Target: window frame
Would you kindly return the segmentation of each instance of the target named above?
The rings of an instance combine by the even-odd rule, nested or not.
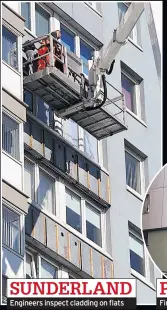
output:
[[[138,161],[139,161],[140,173],[140,183],[141,193],[140,193],[134,189],[132,188],[126,183],[126,186],[129,191],[138,196],[141,198],[142,198],[145,192],[145,181],[144,164],[144,160],[145,162],[144,158],[141,157],[137,154],[129,147],[125,145],[125,152],[127,152],[128,153]],[[126,159],[125,161],[125,178],[126,176]]]
[[[63,222],[67,225],[68,229],[72,231],[75,235],[77,235],[84,240],[89,244],[94,247],[96,247],[100,249],[100,250],[105,249],[106,249],[105,238],[106,228],[106,215],[104,211],[93,202],[89,199],[85,197],[83,197],[78,193],[76,189],[73,189],[70,185],[65,182],[64,187],[64,191],[67,189],[72,192],[81,199],[81,220],[82,232],[80,232],[75,229],[66,223],[66,218],[65,214],[62,214],[65,212],[61,212],[61,216],[60,217]],[[86,228],[86,205],[87,203],[90,207],[91,208],[99,213],[100,217],[100,224],[101,230],[100,228],[101,234],[101,246],[100,246],[96,243],[87,237]],[[59,208],[63,210],[63,203],[62,205],[60,200],[61,208]],[[66,198],[64,202],[66,208]],[[104,227],[104,230],[102,230],[102,227]]]
[[[36,5],[38,6],[43,10],[49,15],[49,21],[48,19],[49,23],[49,33],[51,29],[51,23],[50,18],[51,18],[53,14],[51,10],[50,11],[48,7],[45,7],[45,5],[39,2],[34,2],[34,17],[33,15],[34,19],[34,30],[33,28],[35,36],[36,37],[38,37],[36,33],[36,16],[35,18],[36,12]]]
[[[31,261],[32,266],[31,266],[33,274],[33,278],[31,279],[36,279],[37,277],[37,272],[35,262],[35,255],[29,250],[25,249],[25,278],[26,276],[26,254],[30,255],[32,259],[32,263]]]
[[[143,255],[144,275],[141,274],[137,271],[131,267],[131,262],[130,265],[131,270],[132,274],[134,272],[145,278],[146,278],[147,271],[146,268],[146,257],[144,243],[141,235],[140,237],[139,234],[133,230],[130,226],[129,228],[129,238],[131,237],[135,239],[135,242],[142,244],[143,248]],[[131,249],[129,245],[129,253]]]
[[[20,253],[17,252],[13,249],[7,245],[3,243],[2,242],[2,247],[6,248],[9,251],[16,255],[22,259],[23,259],[24,255],[25,241],[25,224],[24,226],[25,220],[23,212],[9,203],[2,199],[2,210],[4,206],[6,208],[11,212],[12,212],[18,215],[19,216],[19,220],[20,236]]]
[[[25,26],[25,22],[24,24],[25,30],[29,32],[33,31],[32,30],[32,7],[31,2],[24,2],[29,4],[30,16],[30,29]],[[25,3],[23,2],[19,2],[20,8],[20,12],[21,14],[20,15],[22,16],[22,3]]]
[[[2,57],[2,63],[3,63],[7,66],[12,70],[18,74],[21,75],[22,69],[22,52],[21,54],[22,48],[22,39],[18,31],[13,28],[5,21],[2,21],[2,29],[3,27],[5,28],[14,35],[16,36],[16,42],[17,58],[17,68],[14,67],[9,64],[4,60],[3,59],[3,54]]]
[[[29,198],[31,201],[32,205],[37,206],[38,209],[39,207],[42,211],[50,216],[52,215],[56,216],[57,214],[57,197],[56,193],[58,193],[58,180],[57,175],[54,175],[49,169],[49,171],[45,169],[42,165],[37,164],[35,160],[34,160],[30,157],[25,155],[23,159],[27,161],[31,163],[30,164],[34,165],[34,185],[35,196],[34,194],[35,200],[33,201],[30,196]],[[54,195],[53,202],[53,209],[55,212],[55,214],[50,212],[38,204],[38,194],[39,176],[39,170],[42,170],[45,174],[49,176],[49,178],[52,178],[54,182],[53,185],[53,192],[54,190],[53,197]],[[25,190],[25,183],[24,184],[24,192]],[[25,182],[25,178],[24,181]]]
[[[150,281],[150,256],[144,241],[143,242],[142,233],[140,236],[138,232],[136,232],[134,228],[129,224],[128,227],[128,239],[131,233],[131,235],[132,235],[141,242],[142,242],[143,246],[143,255],[144,271],[144,275],[141,274],[132,268],[131,267],[131,263],[130,266],[131,274],[137,278],[145,283],[146,283],[151,287],[155,289],[155,285]],[[130,245],[129,247],[129,264],[130,262]]]
[[[121,74],[122,74],[134,84],[134,89],[135,101],[135,105],[136,113],[132,110],[131,110],[126,106],[126,110],[131,113],[134,114],[135,117],[139,117],[142,121],[141,114],[142,116],[141,109],[140,92],[140,83],[139,83],[129,74],[122,68],[121,69]],[[122,82],[121,85],[122,87]],[[125,104],[126,105],[126,101]]]
[[[87,1],[83,2],[94,11],[101,17],[102,17],[102,13],[101,12],[97,10],[97,6],[96,3],[98,2],[92,1],[92,4],[91,4]]]
[[[44,279],[41,276],[41,259],[45,260],[48,263],[57,269],[57,278],[54,279],[58,279],[61,278],[61,269],[60,265],[52,261],[53,260],[49,258],[44,256],[41,252],[40,254],[37,254],[37,262],[38,274],[38,278],[40,279]]]
[[[5,150],[2,147],[2,153],[3,153],[7,156],[9,157],[16,162],[20,164],[22,164],[22,156],[23,158],[22,153],[22,131],[21,124],[22,126],[21,120],[17,120],[19,119],[13,115],[10,111],[7,111],[3,106],[2,113],[2,117],[3,119],[3,114],[14,121],[18,126],[18,133],[19,137],[18,141],[19,153],[19,158],[16,158],[9,153]],[[2,138],[3,140],[3,135]]]

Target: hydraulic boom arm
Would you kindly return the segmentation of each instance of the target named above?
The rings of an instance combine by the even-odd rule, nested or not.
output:
[[[135,25],[142,13],[144,9],[144,3],[136,2],[132,2],[124,16],[124,21],[120,23],[120,24],[116,30],[114,30],[113,37],[109,43],[103,54],[97,63],[96,68],[98,74],[104,74],[109,68],[111,64],[117,55],[121,47],[121,46],[125,44],[128,37]]]

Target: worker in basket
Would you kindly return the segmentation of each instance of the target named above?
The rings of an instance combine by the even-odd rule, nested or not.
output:
[[[49,37],[43,40],[42,39],[40,48],[38,50],[38,56],[40,56],[44,55],[45,56],[38,60],[38,71],[45,69],[46,67],[50,65],[50,53],[49,55],[50,49],[50,42]],[[61,46],[58,42],[56,42],[60,40],[61,36],[61,34],[60,30],[57,30],[51,33],[51,34],[57,41],[56,41],[53,38],[53,53],[55,57],[54,65],[61,71],[63,72],[63,64],[57,59],[60,59],[61,61],[62,55],[62,51]]]

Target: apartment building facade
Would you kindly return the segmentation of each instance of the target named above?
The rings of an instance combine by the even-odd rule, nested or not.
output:
[[[22,51],[22,44],[56,30],[61,29],[61,42],[65,49],[68,62],[67,67],[73,77],[73,70],[88,76],[88,60],[111,40],[112,31],[117,27],[128,6],[127,3],[108,2],[104,3],[96,2],[54,2],[44,3],[7,1],[2,3],[2,104],[3,108],[2,157],[2,191],[3,199],[2,222],[3,237],[2,266],[2,287],[4,302],[6,294],[6,279],[11,277],[46,278],[94,278],[133,277],[137,279],[137,303],[155,303],[155,280],[162,275],[153,264],[142,241],[140,217],[142,203],[147,186],[161,166],[161,104],[160,91],[152,47],[144,11],[129,37],[127,43],[118,54],[112,75],[107,76],[108,102],[107,108],[115,120],[114,135],[104,138],[107,127],[104,121],[99,130],[94,130],[94,123],[86,124],[85,119],[89,121],[94,115],[79,119],[79,115],[68,121],[57,117],[52,107],[55,96],[61,102],[62,80],[55,91],[53,83],[42,77],[39,83],[24,76],[23,63],[25,55]],[[114,106],[114,98],[119,98],[118,106]],[[105,139],[97,140],[98,134]],[[64,97],[62,101],[68,103],[68,99]],[[89,127],[89,132],[84,129]]]
[[[167,229],[166,214],[167,210],[166,203],[167,179],[167,166],[165,165],[152,182],[147,194],[146,197],[143,210],[142,222],[142,226],[146,244],[149,252],[155,262],[160,269],[167,275],[167,255],[166,251],[167,239]]]

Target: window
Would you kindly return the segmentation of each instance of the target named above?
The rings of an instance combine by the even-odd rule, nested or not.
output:
[[[35,266],[34,257],[32,254],[26,252],[26,277],[27,279],[36,278],[36,270]]]
[[[135,114],[140,118],[145,121],[145,105],[144,84],[144,80],[135,72],[125,64],[121,61],[121,76],[122,92],[124,96],[125,104],[128,109]]]
[[[138,19],[138,22],[137,22],[129,36],[133,41],[141,46],[141,42],[140,27],[140,22]],[[118,6],[119,22],[121,22],[121,20],[124,24],[124,17],[127,10],[130,4],[131,3],[126,3],[126,4],[122,2],[118,2]]]
[[[53,124],[53,111],[51,107],[40,98],[38,97],[36,97],[36,114],[37,118],[38,118],[43,122],[49,126],[50,126],[52,122]]]
[[[86,201],[82,199],[66,187],[66,223],[73,228],[79,232],[83,234],[83,236],[87,238],[98,245],[98,246],[102,247],[102,242],[101,221],[101,212],[97,209],[95,208]]]
[[[144,251],[144,247],[141,236],[137,232],[130,230],[129,233],[129,238],[130,256],[130,262],[131,268],[139,273],[144,276],[145,276],[145,268]]]
[[[102,13],[101,4],[101,2],[97,2],[93,1],[94,2],[85,2],[88,4],[91,6],[92,6],[92,8],[96,10],[100,13]]]
[[[3,244],[18,253],[21,254],[21,233],[20,220],[20,216],[11,210],[4,206],[3,205],[2,214],[2,240]]]
[[[30,8],[30,2],[21,2],[21,15],[24,17],[25,21],[25,27],[29,29],[30,31],[31,27],[31,17],[30,13],[31,15]]]
[[[76,123],[70,119],[66,119],[68,120],[63,120],[63,134],[64,138],[68,140],[70,142],[76,147],[78,147],[78,127],[77,123]]]
[[[80,58],[82,59],[83,63],[83,73],[88,76],[89,73],[88,60],[91,60],[93,56],[93,49],[80,39]]]
[[[54,201],[54,179],[41,170],[39,170],[39,179],[38,196],[38,204],[42,206],[43,208],[52,213],[55,214]]]
[[[75,229],[80,232],[82,232],[81,211],[81,202],[80,198],[73,193],[69,190],[66,187],[66,223]]]
[[[16,69],[18,69],[18,53],[17,40],[17,36],[7,29],[6,27],[2,26],[2,59],[8,64],[12,67]]]
[[[19,124],[15,121],[5,114],[3,112],[2,119],[2,146],[3,150],[10,154],[13,157],[18,160],[20,159],[20,155],[19,136]]]
[[[33,164],[29,161],[25,159],[24,164],[24,184],[25,192],[34,202],[35,198],[35,168],[34,164]]]
[[[136,114],[135,97],[135,83],[125,75],[126,74],[121,73],[122,92],[124,96],[126,107],[130,110]]]
[[[86,232],[87,238],[91,240],[95,243],[100,246],[102,246],[101,237],[101,226],[100,219],[101,221],[100,213],[101,212],[99,212],[91,207],[91,206],[87,204],[86,207]]]
[[[84,151],[94,162],[98,162],[98,143],[97,139],[90,134],[90,133],[85,130],[84,131]]]
[[[47,173],[40,169],[38,165],[36,165],[29,160],[25,159],[24,168],[24,181],[25,193],[34,201],[43,208],[49,212],[53,214],[57,213],[56,212],[55,207],[55,179],[53,178]]]
[[[138,157],[135,156],[130,150],[126,150],[125,153],[126,174],[126,184],[134,190],[140,194],[141,194],[141,162]]]
[[[58,268],[56,267],[52,264],[45,260],[46,259],[41,258],[41,278],[49,279],[49,278],[53,279],[58,278]]]
[[[24,102],[28,105],[28,109],[31,111],[33,111],[33,94],[30,92],[26,90],[24,90]]]
[[[68,50],[74,53],[75,51],[75,35],[69,30],[68,29],[61,25],[61,29],[60,27],[61,33],[61,41],[64,46],[66,46],[67,50]]]
[[[49,18],[50,20],[50,14],[47,12],[40,6],[36,4],[35,5],[35,18],[36,32],[36,36],[40,36],[48,34],[50,31]]]

